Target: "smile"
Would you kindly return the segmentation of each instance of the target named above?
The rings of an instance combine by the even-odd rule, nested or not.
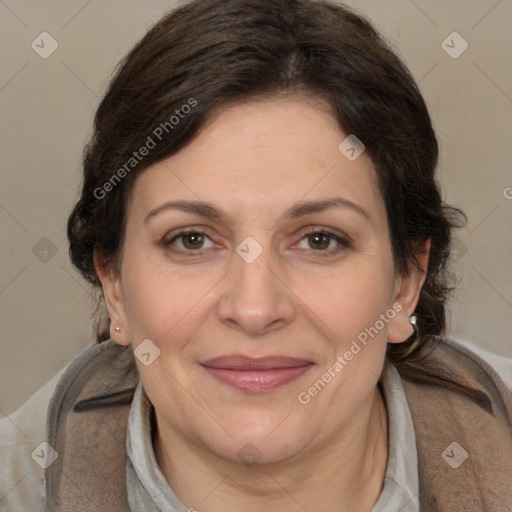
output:
[[[234,356],[222,356],[202,363],[203,368],[212,376],[221,382],[237,389],[248,392],[264,392],[273,390],[293,381],[305,373],[313,366],[312,362],[301,359],[285,357],[273,357],[254,359],[238,355]]]

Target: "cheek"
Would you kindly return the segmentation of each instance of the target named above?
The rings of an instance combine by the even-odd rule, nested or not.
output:
[[[180,269],[172,266],[159,255],[155,256],[154,252],[147,253],[133,249],[125,252],[126,256],[123,262],[123,273],[126,277],[123,281],[126,314],[132,337],[132,342],[136,345],[140,339],[148,338],[154,339],[157,344],[162,341],[171,337],[175,345],[182,334],[183,329],[189,329],[201,307],[201,299],[214,284],[213,276],[206,274],[200,275],[184,274]]]
[[[307,306],[304,310],[310,310],[311,322],[315,322],[319,328],[323,327],[326,337],[331,339],[337,351],[368,328],[372,327],[378,320],[391,306],[390,301],[393,292],[392,267],[377,258],[362,257],[355,258],[340,266],[337,271],[329,270],[315,275],[297,274],[292,287],[297,297]],[[384,338],[387,330],[387,322],[383,329],[379,322],[378,328],[382,330]]]
[[[321,418],[326,428],[336,429],[340,422],[348,420],[355,412],[360,403],[373,393],[384,363],[387,344],[387,331],[390,320],[396,315],[390,303],[393,284],[385,265],[368,265],[356,268],[355,264],[349,271],[341,272],[337,279],[315,280],[316,286],[312,287],[310,280],[304,279],[299,289],[310,311],[309,322],[315,326],[324,339],[322,352],[325,356],[315,374],[310,377],[297,398],[314,417]]]

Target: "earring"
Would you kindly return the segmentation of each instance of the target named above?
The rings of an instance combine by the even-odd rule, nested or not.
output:
[[[119,333],[121,330],[122,329],[118,326],[117,325],[114,329],[116,333]]]
[[[413,328],[413,334],[402,344],[406,345],[406,349],[400,354],[403,359],[410,355],[418,346],[421,339],[419,333],[417,326],[417,316],[418,315],[414,314],[409,317],[409,321]]]

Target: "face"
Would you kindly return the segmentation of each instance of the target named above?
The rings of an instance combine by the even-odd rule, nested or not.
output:
[[[128,207],[126,232],[120,276],[101,274],[112,325],[122,326],[122,335],[112,333],[115,340],[147,355],[136,361],[144,387],[156,411],[158,425],[172,437],[181,438],[224,459],[239,461],[247,454],[268,463],[303,457],[330,443],[357,417],[374,393],[382,369],[387,341],[403,342],[411,333],[408,317],[414,310],[421,279],[395,277],[385,206],[378,189],[371,160],[365,152],[351,162],[337,147],[347,137],[321,102],[297,98],[257,100],[230,107],[214,117],[196,139],[177,154],[147,169],[136,181]]]

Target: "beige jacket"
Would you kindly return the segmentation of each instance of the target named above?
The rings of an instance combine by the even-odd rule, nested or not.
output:
[[[440,384],[427,384],[419,371],[413,379],[400,371],[412,416],[416,437],[420,491],[420,510],[428,512],[512,512],[512,393],[492,367],[475,354],[453,340],[439,338],[439,344],[419,368],[431,367]],[[46,497],[43,511],[73,511],[77,510],[123,512],[129,510],[126,495],[126,425],[134,390],[140,380],[131,348],[121,347],[110,340],[90,348],[72,363],[61,379],[51,399],[47,422],[47,441],[59,454],[57,460],[46,469],[45,478]],[[473,390],[473,397],[449,389],[441,382],[446,378]],[[102,496],[101,505],[90,499],[91,495]]]

